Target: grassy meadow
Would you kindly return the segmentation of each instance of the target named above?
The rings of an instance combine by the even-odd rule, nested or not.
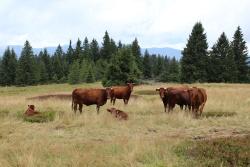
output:
[[[97,115],[95,106],[83,106],[83,114],[74,114],[71,108],[71,99],[50,98],[41,100],[27,98],[51,94],[70,94],[74,88],[102,87],[100,83],[94,84],[83,84],[79,85],[57,84],[23,87],[0,87],[0,167],[14,166],[19,167],[34,167],[39,166],[43,167],[66,166],[75,167],[79,166],[100,167],[134,167],[197,166],[250,166],[250,102],[250,84],[198,84],[188,85],[201,87],[207,90],[208,98],[202,117],[197,119],[193,118],[192,114],[180,110],[177,105],[171,114],[164,113],[163,103],[155,90],[158,87],[178,86],[176,84],[158,83],[147,85],[136,86],[126,107],[121,100],[116,100],[115,107],[125,111],[129,114],[129,121],[117,121],[105,110],[112,106],[109,101],[99,109],[101,114]],[[26,119],[22,116],[26,109],[28,104],[34,104],[37,110],[43,113],[53,113],[45,115],[52,118],[41,122],[33,122]],[[206,154],[201,154],[203,146],[207,150],[215,148]],[[220,159],[220,149],[224,150],[225,155]],[[217,156],[217,160],[213,158],[213,154]],[[232,160],[233,156],[237,158]]]

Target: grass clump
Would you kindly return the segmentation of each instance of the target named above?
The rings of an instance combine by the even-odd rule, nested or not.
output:
[[[234,116],[238,113],[234,112],[205,112],[201,114],[203,115],[202,116],[207,118],[210,117],[229,117]]]
[[[180,146],[177,147],[176,152],[178,156],[183,157],[184,157],[185,161],[185,166],[193,166],[210,167],[219,166],[232,167],[236,166],[243,167],[249,167],[250,165],[250,135],[246,135],[248,136],[229,138],[222,138],[207,140],[191,142],[186,142]]]
[[[35,123],[40,123],[53,121],[55,117],[55,112],[53,111],[47,111],[45,112],[41,112],[38,114],[31,116],[22,115],[23,120],[28,122]]]

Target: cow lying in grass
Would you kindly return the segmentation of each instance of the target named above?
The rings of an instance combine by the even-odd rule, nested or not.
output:
[[[128,114],[123,111],[119,110],[115,108],[111,108],[106,110],[111,113],[114,117],[119,119],[120,120],[128,120]]]
[[[24,114],[24,115],[28,116],[32,116],[40,113],[41,112],[35,111],[35,106],[33,105],[28,105],[28,108]]]

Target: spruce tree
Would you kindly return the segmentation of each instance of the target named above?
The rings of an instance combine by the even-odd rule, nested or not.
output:
[[[236,62],[237,74],[237,82],[243,83],[241,82],[247,82],[248,80],[248,71],[247,58],[248,52],[246,44],[245,40],[244,42],[242,31],[240,27],[238,27],[234,34],[232,44],[231,42],[232,51],[234,56],[235,64]]]
[[[80,82],[80,74],[79,61],[74,61],[70,67],[69,69],[68,82],[70,84],[76,84]]]
[[[110,45],[111,46],[110,38],[108,32],[106,31],[104,36],[103,39],[102,47],[100,53],[101,53],[101,57],[102,59],[106,59],[106,60],[110,59],[112,52]]]
[[[143,61],[143,75],[145,79],[148,79],[152,77],[152,69],[150,60],[150,56],[147,50],[146,50],[144,54]]]
[[[76,47],[74,51],[73,57],[73,61],[77,61],[78,60],[81,64],[81,61],[83,57],[83,52],[81,44],[81,40],[78,38],[76,45]]]
[[[135,58],[138,68],[142,71],[142,67],[143,69],[142,64],[141,50],[139,45],[138,42],[137,38],[135,38],[135,39],[132,43],[132,53]]]
[[[20,58],[19,57],[16,73],[16,84],[19,85],[25,86],[26,85],[33,85],[37,82],[36,77],[36,70],[34,70],[35,68],[35,60],[32,48],[29,42],[27,41],[26,41],[22,50]]]
[[[65,65],[66,65],[63,57],[64,55],[64,53],[60,45],[61,44],[59,44],[52,58],[53,74],[53,78],[55,79],[56,77],[59,83],[61,81],[66,77],[65,72],[65,67],[66,69]]]
[[[127,82],[138,82],[138,78],[140,77],[140,72],[135,61],[134,56],[133,56],[130,48],[129,47],[125,47],[121,49],[116,53],[117,54],[112,55],[111,62],[109,66],[105,75],[105,77],[102,82],[104,86],[118,85],[122,85],[126,83]]]
[[[46,47],[43,51],[40,60],[41,58],[42,64],[43,64],[44,64],[46,72],[45,70],[44,74],[45,72],[44,76],[47,76],[47,81],[45,82],[50,82],[48,81],[52,80],[53,73],[52,69],[53,71],[52,65],[51,58],[47,51]],[[40,65],[42,66],[44,65],[42,65]]]
[[[90,44],[90,55],[91,59],[95,62],[100,59],[100,53],[98,43],[94,38]]]
[[[83,58],[86,59],[90,60],[90,46],[88,40],[88,39],[86,36],[83,43]]]
[[[9,47],[5,50],[3,56],[1,64],[1,84],[4,85],[14,85],[15,83],[16,72],[17,60],[16,55],[13,49],[11,51]]]
[[[206,82],[207,80],[208,61],[208,56],[207,51],[208,47],[206,34],[204,33],[204,29],[201,23],[199,22],[194,25],[194,26],[190,35],[187,43],[186,46],[182,52],[183,56],[181,60],[181,81],[190,83],[198,81],[201,82]]]
[[[71,39],[69,45],[69,46],[67,50],[66,57],[67,62],[70,66],[73,62],[74,58],[74,48],[73,50]]]

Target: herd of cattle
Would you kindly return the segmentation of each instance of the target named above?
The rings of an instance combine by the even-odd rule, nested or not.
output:
[[[158,91],[161,99],[164,105],[165,113],[167,108],[169,113],[174,108],[176,104],[180,106],[180,108],[191,111],[197,116],[201,115],[204,107],[207,100],[207,95],[205,89],[201,88],[183,86],[181,87],[157,88],[156,91]],[[103,89],[83,89],[79,88],[72,91],[72,108],[76,114],[77,108],[82,113],[83,104],[88,106],[95,104],[97,109],[97,113],[99,113],[99,108],[106,103],[108,99],[111,99],[111,102],[114,106],[116,99],[123,99],[124,104],[128,104],[129,99],[131,94],[133,90],[133,83],[127,83],[127,86],[116,86]],[[126,113],[120,110],[113,108],[107,110],[116,117],[122,119],[127,119],[128,117]]]

